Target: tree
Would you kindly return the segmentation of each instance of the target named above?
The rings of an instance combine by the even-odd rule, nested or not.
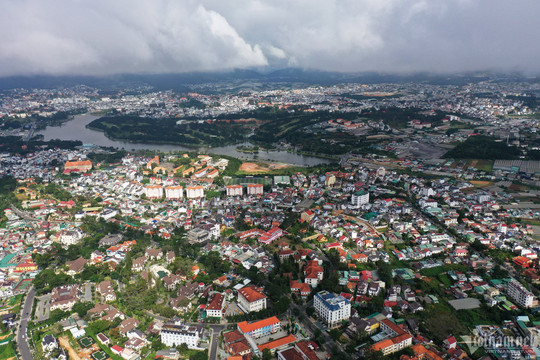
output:
[[[381,350],[375,351],[374,349],[370,348],[364,352],[364,356],[363,357],[364,359],[373,360],[381,360],[385,359],[385,357]]]
[[[49,320],[54,323],[55,323],[61,320],[69,315],[69,313],[61,310],[62,309],[56,309],[51,312],[50,313]]]
[[[94,304],[91,302],[76,302],[73,307],[73,311],[77,313],[81,318],[85,316],[86,316],[87,312],[94,307]]]
[[[267,348],[265,348],[262,353],[262,360],[272,360],[273,357],[270,350]]]
[[[205,352],[197,352],[189,357],[189,360],[208,360],[208,350],[203,351]]]
[[[88,327],[90,331],[96,334],[104,331],[107,329],[111,328],[113,325],[113,323],[109,321],[103,320],[97,320],[93,322],[88,326]]]
[[[330,337],[335,341],[338,341],[341,337],[342,334],[340,330],[336,329],[331,329],[329,333]]]

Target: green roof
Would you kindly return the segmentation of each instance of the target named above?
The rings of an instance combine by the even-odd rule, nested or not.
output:
[[[14,267],[18,264],[15,263],[11,263],[10,265],[9,261],[11,261],[16,255],[16,253],[12,253],[5,256],[5,257],[0,260],[0,268],[13,267]]]

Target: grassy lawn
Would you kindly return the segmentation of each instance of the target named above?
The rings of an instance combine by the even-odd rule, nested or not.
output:
[[[448,276],[449,275],[444,274],[440,274],[438,277],[442,283],[448,287],[452,285],[452,281],[451,280]]]
[[[16,356],[16,355],[13,348],[13,345],[10,341],[10,343],[0,346],[0,359],[8,359]]]
[[[521,221],[521,223],[536,226],[540,226],[540,219],[531,219],[527,218],[527,219],[522,218]]]

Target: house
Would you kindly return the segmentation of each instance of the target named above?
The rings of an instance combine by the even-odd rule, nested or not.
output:
[[[217,317],[221,318],[223,316],[223,312],[225,305],[225,297],[223,294],[219,293],[215,293],[212,297],[206,308],[206,312],[208,317]]]
[[[174,252],[175,251],[168,251],[166,255],[165,260],[167,264],[170,264],[175,260],[176,256]]]
[[[51,298],[50,303],[50,311],[53,311],[57,309],[60,309],[64,311],[68,311],[71,310],[74,304],[79,301],[79,289],[78,285],[65,285],[67,286],[58,287],[52,290]]]
[[[303,297],[306,297],[310,295],[311,291],[309,284],[305,283],[301,283],[296,280],[291,280],[290,284],[290,288],[292,293],[296,293]]]
[[[97,340],[102,344],[105,345],[109,345],[111,342],[109,338],[102,333],[98,333],[96,336]]]
[[[69,261],[65,263],[68,267],[67,275],[73,276],[76,274],[80,273],[88,261],[82,257],[79,257],[79,258],[73,261]]]
[[[182,277],[178,275],[172,274],[171,275],[165,276],[163,279],[163,283],[166,288],[170,290],[174,290],[178,284],[180,284]]]
[[[146,254],[147,259],[152,260],[160,260],[163,256],[163,252],[161,249],[157,249],[149,248],[151,249],[146,249],[145,256]]]
[[[139,272],[143,270],[147,259],[146,256],[142,256],[138,258],[133,260],[132,265],[132,270],[136,272]]]
[[[309,260],[305,268],[304,269],[305,282],[311,286],[314,287],[318,286],[319,282],[323,280],[324,270],[321,266],[319,266],[317,261],[313,260]]]
[[[177,293],[179,297],[183,296],[189,299],[193,299],[198,292],[200,287],[198,283],[192,282],[180,287]]]
[[[175,310],[184,313],[190,310],[192,306],[191,302],[187,297],[183,296],[179,296],[170,300],[170,306]]]
[[[106,280],[99,283],[96,289],[97,292],[103,297],[104,301],[108,302],[111,301],[115,301],[116,299],[116,294],[113,287],[113,281],[111,280]]]
[[[56,338],[52,335],[48,334],[49,335],[45,335],[41,342],[42,348],[44,352],[50,352],[55,349],[58,349],[58,343]]]
[[[127,318],[121,322],[119,326],[119,331],[122,336],[126,336],[128,332],[134,329],[141,324],[140,323],[139,321],[133,318]]]
[[[180,358],[180,354],[178,350],[176,348],[172,348],[170,349],[160,350],[156,352],[155,358],[157,359],[172,360],[177,360]]]

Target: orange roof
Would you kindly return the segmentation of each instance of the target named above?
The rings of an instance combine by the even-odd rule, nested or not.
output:
[[[237,324],[240,330],[244,333],[246,333],[275,324],[280,322],[280,321],[277,317],[273,316],[273,317],[268,318],[248,324],[246,321],[241,322]]]
[[[401,335],[406,333],[403,329],[388,319],[383,319],[381,322],[383,323],[392,330],[398,335]]]
[[[189,186],[185,189],[193,190],[198,189],[203,189],[203,187],[199,185],[200,186]]]
[[[432,360],[444,360],[434,352],[426,348],[421,344],[417,344],[413,346],[412,345],[412,349],[417,356],[421,358],[422,358],[424,354],[428,356],[426,357]]]
[[[73,167],[82,166],[86,166],[90,165],[91,166],[92,164],[90,160],[85,160],[87,161],[71,161],[73,162],[68,161],[65,163],[65,167]]]
[[[393,345],[394,343],[391,339],[388,339],[384,340],[374,344],[372,347],[372,348],[374,351],[378,351]]]
[[[295,342],[297,339],[292,335],[288,335],[288,336],[272,341],[259,345],[258,347],[261,352],[265,349],[269,349],[270,350]]]
[[[248,184],[247,187],[263,187],[263,184]]]
[[[412,337],[410,334],[406,333],[399,335],[391,339],[394,343],[401,343],[401,342],[406,340]]]
[[[266,298],[266,295],[256,290],[254,286],[248,286],[250,287],[245,287],[238,290],[238,293],[242,295],[249,303],[256,301]]]

